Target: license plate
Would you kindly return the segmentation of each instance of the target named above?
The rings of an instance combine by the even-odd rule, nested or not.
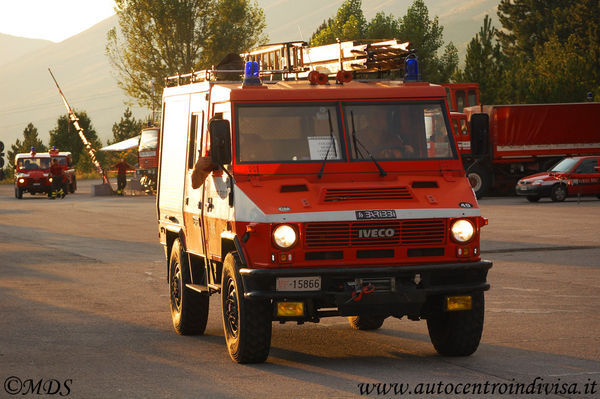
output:
[[[33,186],[39,186],[42,184],[40,183],[33,183]]]
[[[369,210],[355,211],[356,217],[357,220],[374,219],[396,219],[396,215],[395,210]]]
[[[309,277],[294,277],[276,278],[276,291],[317,291],[321,289],[321,277],[319,276]]]

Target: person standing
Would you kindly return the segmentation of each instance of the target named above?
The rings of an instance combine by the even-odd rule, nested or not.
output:
[[[64,174],[64,170],[62,166],[61,166],[56,158],[52,158],[50,169],[50,173],[52,177],[52,190],[50,198],[54,200],[57,196],[61,198],[65,198],[65,192],[63,189]]]
[[[118,174],[117,175],[117,195],[124,195],[124,189],[126,185],[126,174],[128,170],[135,169],[126,162],[125,158],[121,158],[120,162],[112,166],[112,168],[117,170]]]

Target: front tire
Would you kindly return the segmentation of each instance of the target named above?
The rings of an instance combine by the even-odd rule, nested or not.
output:
[[[222,276],[222,306],[224,333],[229,354],[236,363],[261,363],[267,359],[270,348],[272,328],[272,307],[269,301],[244,298],[243,286],[238,272],[239,260],[236,252],[227,254],[224,261]]]
[[[20,199],[22,199],[23,191],[21,188],[17,187],[15,187],[15,198]]]
[[[360,330],[375,330],[380,328],[383,324],[385,317],[371,316],[366,316],[354,316],[348,317],[349,324],[353,329]]]
[[[204,333],[208,319],[209,307],[209,296],[193,291],[185,286],[191,282],[189,271],[189,266],[187,257],[181,247],[179,239],[176,239],[173,244],[169,264],[169,285],[171,308],[171,313],[173,325],[176,332],[181,335],[200,335]]]
[[[551,196],[551,200],[555,202],[561,202],[565,200],[568,194],[566,186],[562,184],[556,184],[552,189]]]
[[[448,312],[446,311],[441,311],[431,316],[427,321],[427,325],[431,341],[434,347],[439,354],[445,356],[469,356],[477,350],[482,335],[484,318],[484,296],[482,292],[472,294],[472,310]]]

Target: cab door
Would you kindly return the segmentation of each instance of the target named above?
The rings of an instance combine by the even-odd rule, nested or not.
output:
[[[203,186],[204,193],[203,200],[203,226],[207,249],[209,259],[216,261],[223,261],[221,249],[221,237],[223,233],[231,230],[229,221],[233,219],[233,209],[230,205],[229,200],[229,195],[231,188],[230,177],[220,169],[212,172],[207,178]],[[229,102],[217,104],[213,104],[212,118],[231,120],[231,106]],[[208,155],[209,151],[205,141],[203,153]],[[204,135],[208,137],[208,127]],[[211,123],[209,119],[207,126]]]
[[[573,194],[578,195],[595,195],[600,194],[600,170],[597,169],[599,165],[599,158],[585,158],[575,168],[573,173],[570,177],[574,188]]]

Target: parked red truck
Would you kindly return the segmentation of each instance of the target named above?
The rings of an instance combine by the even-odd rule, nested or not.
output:
[[[490,188],[513,187],[518,179],[524,176],[549,169],[561,159],[568,156],[600,155],[600,103],[572,103],[570,104],[543,104],[497,105],[466,107],[464,113],[452,112],[451,117],[455,139],[471,184],[478,197],[483,196]]]
[[[147,192],[155,192],[156,188],[158,163],[158,154],[160,130],[160,127],[148,127],[141,130],[138,152],[138,169],[136,169],[136,175],[139,179],[142,185]]]
[[[24,153],[16,154],[15,159],[15,196],[18,200],[22,198],[23,193],[28,192],[31,194],[42,193],[46,194],[50,197],[52,189],[52,177],[50,173],[51,160],[55,158],[62,167],[64,171],[64,190],[73,193],[77,190],[77,182],[70,152],[60,152],[54,148],[48,152],[42,153],[37,153],[33,147],[31,153]]]

